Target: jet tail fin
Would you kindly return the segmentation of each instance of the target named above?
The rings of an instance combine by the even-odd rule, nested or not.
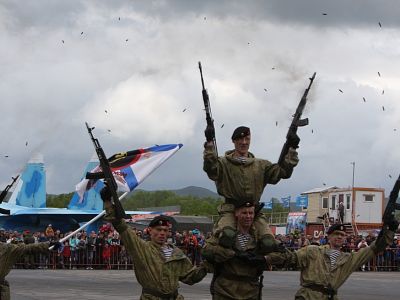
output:
[[[46,176],[43,157],[41,154],[35,154],[28,162],[18,181],[14,191],[9,199],[8,203],[27,207],[40,208],[46,208]]]

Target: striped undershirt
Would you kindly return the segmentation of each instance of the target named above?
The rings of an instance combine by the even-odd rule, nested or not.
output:
[[[330,249],[329,254],[330,260],[330,264],[332,270],[336,264],[337,259],[340,255],[340,251],[335,249]]]
[[[234,159],[242,164],[245,164],[247,161],[247,157],[241,156],[239,157],[235,157]]]
[[[165,259],[167,260],[171,258],[173,250],[172,246],[171,248],[168,244],[166,245],[165,245],[161,247],[161,251]]]
[[[237,240],[239,244],[240,248],[239,250],[244,250],[246,247],[251,237],[251,235],[247,233],[238,233],[237,236]]]

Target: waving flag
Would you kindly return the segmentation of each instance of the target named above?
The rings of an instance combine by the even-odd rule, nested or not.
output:
[[[152,147],[125,152],[116,154],[109,158],[110,165],[118,186],[118,192],[128,192],[133,190],[148,176],[182,147],[182,144],[169,144],[165,145],[157,145]],[[82,202],[84,197],[84,193],[92,189],[99,191],[104,184],[95,179],[88,179],[84,178],[81,182],[76,185],[76,190],[79,197],[79,202]],[[101,172],[101,168],[97,166],[89,173],[94,173]]]
[[[288,197],[282,197],[280,200],[281,205],[285,208],[291,207],[290,206],[290,204],[291,196],[286,196]]]
[[[271,199],[265,202],[265,204],[264,208],[267,209],[271,209],[273,208],[273,204],[272,197]]]
[[[306,195],[300,195],[296,197],[296,206],[299,207],[308,207],[308,196]]]

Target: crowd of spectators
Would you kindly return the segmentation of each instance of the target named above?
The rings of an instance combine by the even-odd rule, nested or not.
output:
[[[132,265],[118,234],[110,225],[103,225],[98,232],[88,232],[82,231],[62,244],[62,247],[48,255],[27,256],[15,266],[22,268],[39,268],[98,269],[131,269]],[[211,233],[203,233],[195,228],[192,230],[171,232],[169,242],[174,244],[181,249],[191,260],[194,265],[199,265],[201,261],[201,249]],[[58,230],[49,225],[43,232],[31,232],[27,231],[21,232],[0,230],[0,242],[11,243],[34,243],[50,241],[51,242],[58,241],[65,236]],[[400,240],[395,239],[392,245],[388,246],[386,250],[378,255],[360,270],[365,271],[400,271]],[[327,243],[327,238],[323,235],[315,237],[299,233],[284,235],[276,235],[276,239],[282,243],[287,249],[295,250],[308,245],[323,245]],[[367,247],[376,239],[371,234],[365,237],[349,235],[343,248],[343,252],[357,252],[360,248]],[[143,240],[149,240],[147,229],[139,230],[132,228]]]

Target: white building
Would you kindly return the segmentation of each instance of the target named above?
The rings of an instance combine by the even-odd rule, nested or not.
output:
[[[308,195],[308,207],[303,209],[307,214],[307,223],[323,223],[321,217],[328,212],[331,221],[336,222],[339,220],[339,204],[343,202],[344,210],[344,214],[343,223],[352,224],[355,231],[378,228],[382,225],[382,217],[384,210],[384,189],[378,188],[365,188],[361,187],[347,188],[328,187],[326,188],[318,188],[302,193],[302,195]]]

